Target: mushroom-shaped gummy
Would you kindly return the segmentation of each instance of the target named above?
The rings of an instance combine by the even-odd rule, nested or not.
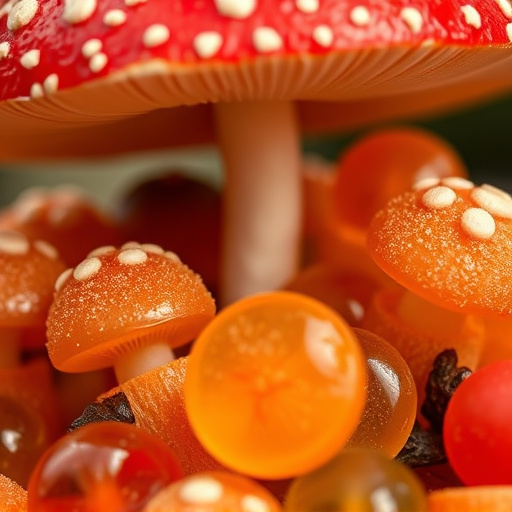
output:
[[[508,2],[489,0],[430,1],[415,5],[409,0],[389,0],[365,5],[354,1],[316,0],[216,0],[192,3],[188,0],[137,1],[101,0],[8,0],[0,9],[0,115],[3,157],[15,160],[46,156],[87,155],[140,148],[212,141],[215,127],[226,167],[223,273],[223,295],[225,303],[255,292],[279,288],[296,272],[301,216],[299,123],[292,101],[363,102],[380,98],[370,116],[378,117],[378,105],[385,106],[389,98],[416,92],[435,105],[437,98],[446,105],[459,97],[461,87],[475,97],[503,87],[512,56],[510,20],[512,13]],[[351,123],[338,114],[321,120],[320,125]],[[407,101],[405,111],[417,108],[417,101]]]
[[[130,243],[119,249],[112,247],[103,247],[95,250],[78,266],[63,273],[56,283],[56,293],[47,321],[47,346],[50,359],[57,369],[67,372],[83,372],[113,366],[120,383],[146,371],[164,364],[173,359],[172,347],[180,346],[194,339],[215,314],[215,303],[200,277],[184,264],[175,253],[165,252],[159,245]]]
[[[53,297],[54,283],[65,267],[54,247],[46,241],[29,239],[22,233],[11,231],[0,231],[0,328],[1,338],[0,367],[13,366],[19,363],[22,349],[40,348],[44,346],[46,316]]]
[[[488,185],[476,186],[467,179],[451,178],[422,180],[411,190],[393,199],[375,216],[369,229],[368,245],[373,258],[382,269],[409,291],[385,292],[375,294],[373,305],[365,318],[365,327],[378,333],[397,347],[411,367],[421,394],[434,357],[444,349],[452,348],[457,351],[460,365],[474,369],[478,363],[484,334],[482,315],[504,315],[512,313],[512,197],[498,188]]]

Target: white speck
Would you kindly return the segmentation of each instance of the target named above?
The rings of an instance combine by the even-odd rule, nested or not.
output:
[[[241,506],[242,512],[269,512],[270,509],[267,503],[260,498],[256,496],[252,495],[247,495],[242,498],[241,502]]]
[[[213,57],[218,53],[223,43],[223,38],[218,32],[210,31],[208,32],[203,32],[199,34],[195,37],[193,42],[194,48],[196,52],[200,57],[205,59]]]
[[[441,180],[442,184],[456,190],[469,190],[474,188],[474,183],[464,178],[453,176],[455,177],[446,177]]]
[[[95,249],[89,253],[87,257],[90,258],[95,257],[99,257],[112,252],[116,250],[117,249],[113,246],[102,246]]]
[[[73,277],[77,280],[85,280],[90,278],[97,274],[101,268],[102,264],[100,259],[94,257],[92,258],[88,258],[77,265],[73,272]]]
[[[318,11],[319,7],[319,0],[296,0],[296,8],[304,13],[313,13]]]
[[[187,504],[195,505],[208,504],[213,504],[219,501],[223,495],[223,487],[218,481],[212,478],[204,476],[198,476],[190,478],[182,484],[179,490],[179,498]]]
[[[71,24],[77,24],[85,21],[89,19],[94,13],[97,7],[97,0],[65,0],[63,17],[65,21]]]
[[[464,17],[466,24],[480,30],[482,23],[480,14],[473,6],[469,5],[465,5],[460,7],[460,9]]]
[[[164,254],[164,249],[160,246],[156,244],[145,243],[140,246],[140,248],[149,253],[158,254]]]
[[[10,43],[8,42],[4,42],[0,43],[0,59],[2,59],[8,56],[10,51]]]
[[[422,201],[424,205],[431,209],[442,209],[450,206],[454,203],[457,196],[455,192],[451,188],[444,186],[437,186],[426,191],[422,197]]]
[[[369,9],[363,6],[355,6],[351,11],[349,16],[350,20],[354,25],[362,27],[366,26],[370,23],[371,19],[371,15]]]
[[[402,20],[406,23],[414,34],[420,33],[422,29],[424,20],[422,15],[420,11],[413,7],[404,7],[400,12],[400,16]]]
[[[119,26],[125,23],[127,18],[127,13],[120,9],[113,9],[106,12],[103,18],[103,22],[107,25],[113,27]]]
[[[253,43],[255,47],[259,52],[264,53],[268,53],[282,49],[283,43],[282,38],[276,30],[270,27],[260,27],[254,30],[253,37]]]
[[[40,98],[44,96],[44,91],[43,86],[39,83],[35,82],[37,83],[32,84],[30,91],[30,94],[31,98]]]
[[[28,240],[23,234],[14,232],[2,232],[0,235],[0,252],[12,255],[23,255],[29,252],[30,245]]]
[[[82,54],[85,58],[89,59],[93,56],[101,51],[103,47],[103,44],[101,40],[96,38],[92,38],[85,42],[82,47]]]
[[[27,51],[24,55],[21,56],[20,61],[21,65],[26,69],[32,69],[38,66],[40,62],[40,50],[36,49]]]
[[[440,183],[440,182],[439,178],[431,177],[427,178],[425,178],[420,180],[413,184],[413,190],[419,191],[422,190],[436,186]]]
[[[508,0],[496,0],[500,8],[506,17],[511,18],[512,18],[512,3]]]
[[[94,73],[99,73],[105,68],[108,63],[108,58],[106,54],[102,52],[98,52],[92,56],[89,62],[89,66],[90,70]]]
[[[244,19],[248,17],[253,14],[256,9],[256,0],[214,0],[215,5],[219,13],[225,16],[237,19]]]
[[[325,25],[320,25],[315,28],[312,35],[316,43],[323,47],[330,47],[332,44],[334,39],[334,35],[332,30],[329,26]]]
[[[129,6],[129,7],[144,3],[148,0],[125,0],[125,5]]]
[[[480,208],[469,208],[462,214],[461,222],[463,230],[471,237],[480,240],[486,240],[491,238],[495,234],[496,226],[494,219],[490,213]]]
[[[143,35],[143,44],[148,48],[156,47],[163,44],[169,40],[170,36],[170,32],[167,26],[160,24],[155,24],[148,27],[145,31]]]
[[[55,291],[60,291],[60,290],[64,284],[73,272],[73,268],[69,268],[63,272],[57,279],[55,283]]]
[[[51,74],[44,80],[43,85],[44,90],[47,94],[51,94],[57,92],[59,84],[59,80],[58,75],[54,73],[55,74]]]
[[[479,207],[484,209],[490,213],[499,217],[508,219],[512,219],[512,201],[504,195],[499,193],[494,190],[487,188],[478,187],[473,190],[471,194],[471,198]]]
[[[147,261],[148,257],[147,253],[141,249],[126,249],[119,253],[117,257],[118,261],[123,264],[128,265],[137,265],[145,263]]]
[[[51,259],[56,259],[59,255],[57,249],[52,245],[46,241],[42,240],[35,240],[34,245],[35,249],[45,256]]]
[[[38,0],[21,0],[13,6],[8,15],[7,20],[7,28],[12,31],[15,31],[29,24],[35,16],[39,7],[39,3]]]

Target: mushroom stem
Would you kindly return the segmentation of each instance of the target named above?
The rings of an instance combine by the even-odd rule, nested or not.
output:
[[[0,368],[9,368],[18,366],[21,361],[20,357],[21,351],[20,346],[19,333],[17,329],[13,328],[5,328],[0,331],[0,342],[1,346],[0,355]]]
[[[398,313],[402,320],[418,330],[433,337],[440,338],[444,338],[464,332],[464,327],[468,320],[468,315],[464,313],[460,313],[440,307],[407,290],[403,295],[398,309]]]
[[[216,106],[216,118],[219,141],[224,161],[226,177],[224,192],[223,249],[221,274],[221,302],[228,304],[253,293],[280,288],[294,275],[298,267],[301,218],[300,141],[294,107],[290,102],[256,102],[252,103],[221,103]]]
[[[174,353],[168,344],[164,343],[158,343],[144,346],[133,352],[126,353],[118,359],[114,367],[116,377],[119,385],[150,370],[168,363],[175,359]]]

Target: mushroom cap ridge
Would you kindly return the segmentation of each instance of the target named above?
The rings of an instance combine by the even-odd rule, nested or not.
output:
[[[511,14],[496,0],[432,2],[414,8],[409,0],[384,2],[362,9],[360,3],[325,0],[309,9],[285,0],[240,1],[241,5],[256,5],[244,19],[237,18],[219,6],[231,3],[221,0],[191,4],[185,0],[152,0],[131,5],[114,0],[91,1],[92,8],[78,16],[80,0],[22,0],[19,4],[38,5],[34,15],[16,23],[6,7],[14,3],[9,1],[0,11],[0,97],[0,118],[9,138],[18,139],[22,133],[47,133],[45,139],[74,127],[89,133],[90,125],[104,125],[160,109],[222,101],[295,100],[354,101],[440,87],[462,81],[466,75],[478,82],[478,70],[511,58],[509,30]],[[24,137],[24,158],[49,151],[46,140],[29,143]],[[184,143],[181,127],[166,134],[169,144]],[[7,156],[16,150],[5,143]],[[484,77],[493,84],[493,72]],[[35,101],[19,101],[43,95]],[[85,144],[82,154],[89,154]]]
[[[167,343],[172,347],[180,346],[192,340],[215,315],[215,302],[199,277],[171,253],[158,253],[131,246],[124,249],[107,248],[104,252],[93,253],[72,271],[67,271],[57,282],[57,291],[47,319],[47,347],[50,358],[55,367],[63,371],[80,372],[112,366],[119,356],[154,342]]]
[[[375,262],[396,281],[414,293],[440,306],[454,311],[487,315],[500,315],[512,313],[512,198],[504,192],[486,185],[461,189],[445,186],[441,183],[407,192],[393,199],[375,215],[368,232],[368,247]],[[453,194],[444,189],[453,190]]]

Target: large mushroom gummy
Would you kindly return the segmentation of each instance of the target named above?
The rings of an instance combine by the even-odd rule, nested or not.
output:
[[[0,0],[0,154],[11,160],[61,155],[85,155],[152,145],[151,137],[166,138],[169,146],[213,138],[204,126],[191,122],[205,113],[199,105],[209,104],[225,164],[226,179],[222,301],[230,302],[249,293],[281,287],[296,271],[301,212],[299,126],[293,101],[368,101],[413,94],[426,100],[425,90],[434,90],[445,104],[459,95],[478,95],[497,85],[512,60],[512,6],[508,0],[345,0],[18,0]]]

